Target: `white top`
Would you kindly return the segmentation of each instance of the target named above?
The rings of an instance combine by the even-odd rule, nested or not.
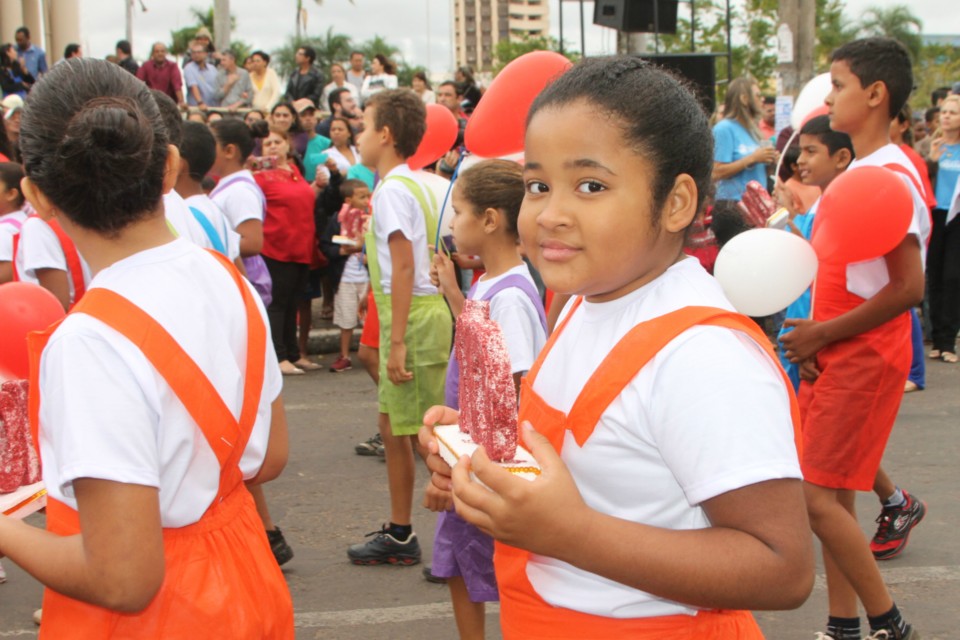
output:
[[[281,89],[279,77],[273,69],[268,67],[263,78],[263,84],[258,88],[252,73],[250,78],[253,89],[252,107],[268,114],[272,108],[278,103],[281,97]]]
[[[197,522],[216,496],[220,471],[218,461],[197,426],[173,392],[137,347],[109,327],[85,314],[69,315],[52,337],[41,358],[40,383],[43,392],[40,417],[40,443],[43,461],[43,478],[50,495],[76,509],[72,482],[77,478],[88,477],[159,488],[162,526],[178,527]],[[98,273],[90,288],[106,288],[121,294],[157,320],[206,374],[235,417],[240,414],[247,346],[247,325],[239,290],[228,272],[212,255],[180,239],[122,260]],[[281,392],[281,378],[270,336],[265,345],[265,378],[256,423],[240,464],[246,479],[257,474],[267,451],[272,402]],[[267,322],[260,298],[247,282],[262,318]]]
[[[696,326],[679,335],[646,365],[606,411],[582,450],[568,432],[561,454],[588,506],[621,519],[676,530],[702,529],[711,526],[700,504],[721,494],[756,483],[779,478],[801,478],[793,434],[788,392],[775,363],[745,334],[723,328]],[[732,310],[718,283],[693,258],[675,264],[650,284],[608,303],[582,303],[551,350],[534,384],[534,391],[554,408],[567,413],[590,376],[617,342],[639,323],[690,305],[712,306]],[[597,615],[620,618],[649,617],[697,613],[694,607],[669,601],[592,574],[555,559],[533,555],[526,572],[536,591],[549,603]]]
[[[866,261],[847,265],[847,290],[865,299],[871,298],[890,282],[885,259],[881,257]],[[925,269],[927,247],[931,231],[931,224],[929,208],[923,195],[910,179],[898,172],[895,172],[909,188],[914,200],[913,216],[907,233],[916,236],[920,243],[922,265]],[[922,184],[919,174],[911,161],[897,145],[890,143],[867,156],[855,159],[849,166],[848,171],[863,166],[880,166],[895,164],[902,166],[914,177],[918,184]]]
[[[429,278],[430,254],[427,245],[433,242],[433,238],[427,238],[425,214],[417,200],[406,185],[396,180],[386,180],[392,176],[402,176],[412,179],[423,189],[423,185],[411,169],[404,163],[391,170],[380,182],[372,197],[373,226],[376,239],[377,254],[381,275],[381,285],[385,294],[391,294],[392,263],[388,241],[390,234],[398,231],[412,243],[414,260],[414,282],[413,295],[419,296],[439,294]],[[424,189],[423,197],[428,204],[431,198]]]
[[[19,234],[19,228],[27,218],[27,214],[23,211],[15,211],[0,217],[0,262],[11,262],[13,259],[13,238]]]
[[[163,196],[163,202],[165,215],[168,222],[173,228],[178,236],[188,240],[196,245],[206,248],[213,248],[203,228],[190,211],[184,199],[176,191],[172,190]]]
[[[66,272],[69,289],[70,305],[76,301],[72,275],[68,267],[66,257],[57,235],[47,223],[38,217],[30,217],[24,222],[20,232],[17,254],[15,258],[17,272],[22,281],[40,285],[37,271],[41,269],[54,269]],[[86,287],[91,281],[91,273],[88,265],[81,254],[80,259],[83,278]]]
[[[545,344],[547,337],[536,308],[526,293],[516,287],[509,287],[496,293],[490,301],[490,317],[500,325],[510,357],[512,374],[528,371]],[[534,281],[526,264],[524,263],[496,277],[489,278],[485,275],[478,280],[472,299],[480,299],[494,285],[509,275],[521,275],[536,289]]]
[[[341,282],[357,284],[369,282],[370,278],[360,253],[350,254],[345,263],[341,278]]]
[[[378,75],[369,74],[364,78],[361,90],[361,95],[364,103],[373,95],[385,89],[398,89],[398,79],[396,75],[383,73]]]
[[[198,209],[210,223],[226,249],[228,258],[234,260],[240,255],[239,244],[241,236],[233,230],[221,209],[205,193],[189,197],[185,201],[188,206]],[[208,248],[214,249],[205,230],[204,235],[207,240]]]
[[[328,156],[330,158],[334,159],[341,174],[345,176],[351,167],[355,164],[360,164],[361,157],[359,151],[355,146],[351,145],[350,148],[356,161],[352,164],[345,155],[334,146],[329,147],[324,151]]]
[[[253,219],[263,221],[264,217],[265,198],[261,190],[255,181],[251,172],[247,170],[242,170],[222,178],[211,194],[211,199],[223,212],[231,226],[234,230],[243,222]]]
[[[430,90],[426,90],[419,96],[424,104],[427,105],[436,103],[435,91]]]

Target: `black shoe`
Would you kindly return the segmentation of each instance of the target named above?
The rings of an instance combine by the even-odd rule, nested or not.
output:
[[[425,580],[431,583],[438,584],[445,584],[449,581],[447,578],[437,576],[432,573],[432,565],[427,565],[422,569],[422,574]]]
[[[383,446],[382,437],[379,432],[367,440],[356,445],[355,448],[356,455],[369,456],[382,456]]]
[[[902,634],[897,628],[884,629],[873,631],[864,640],[920,640],[920,634],[913,629],[912,625],[907,624]]]
[[[348,556],[352,563],[359,565],[397,564],[407,566],[418,564],[421,559],[421,551],[416,535],[412,532],[406,541],[400,541],[391,535],[387,527],[383,526],[380,531],[370,533],[365,536],[373,538],[364,543],[353,545],[348,549]]]
[[[290,561],[294,555],[293,551],[286,541],[280,529],[276,528],[274,531],[267,530],[266,532],[271,549],[277,563],[281,566]]]
[[[893,558],[899,555],[906,547],[911,529],[922,521],[926,512],[926,505],[920,500],[907,492],[903,491],[906,502],[903,506],[893,507],[884,506],[881,513],[876,520],[878,527],[877,531],[870,543],[872,553],[877,560],[884,560]]]

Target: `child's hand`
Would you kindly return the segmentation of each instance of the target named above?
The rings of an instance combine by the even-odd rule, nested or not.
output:
[[[391,344],[387,365],[387,370],[388,376],[391,382],[396,385],[400,385],[413,379],[413,374],[405,369],[405,361],[407,349],[403,342],[398,344]]]
[[[439,445],[433,432],[434,426],[441,425],[456,424],[459,419],[459,414],[456,410],[442,406],[432,406],[424,415],[423,421],[424,425],[418,433],[418,442],[427,453],[425,460],[427,467],[431,472],[431,485],[439,492],[446,493],[452,500],[452,489],[451,476],[452,470],[439,454]]]
[[[816,381],[820,374],[815,358],[811,358],[800,363],[799,372],[801,380],[803,380],[811,383]]]
[[[431,282],[439,289],[441,294],[448,295],[455,291],[459,291],[459,288],[453,263],[447,256],[442,253],[434,253],[430,271]]]
[[[787,319],[784,323],[784,327],[793,327],[793,330],[781,337],[781,342],[786,350],[785,354],[790,361],[796,363],[801,363],[812,358],[821,349],[830,343],[824,334],[822,323],[810,320],[798,319]]]
[[[541,467],[541,475],[534,481],[516,477],[495,463],[491,462],[482,449],[478,449],[471,459],[463,459],[453,468],[454,501],[458,515],[498,540],[532,552],[552,557],[562,557],[569,540],[584,533],[591,512],[583,500],[569,471],[547,439],[532,429],[528,422],[521,427],[524,443]],[[471,468],[485,486],[470,479]]]
[[[328,156],[324,164],[331,173],[339,174],[340,172],[339,167],[336,162],[334,158]]]

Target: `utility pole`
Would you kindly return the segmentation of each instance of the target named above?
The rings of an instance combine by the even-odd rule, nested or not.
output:
[[[778,44],[778,96],[796,96],[800,90],[814,75],[815,19],[815,3],[808,0],[779,0],[779,21],[777,30]]]
[[[222,51],[230,46],[231,34],[230,0],[214,0],[214,45],[218,51]]]
[[[132,44],[133,40],[133,10],[134,0],[124,0],[125,4],[125,39]]]

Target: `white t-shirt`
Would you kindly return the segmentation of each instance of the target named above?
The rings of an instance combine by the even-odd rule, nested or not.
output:
[[[354,164],[360,164],[361,157],[357,148],[353,146],[350,147],[355,159],[355,163],[352,164],[346,156],[334,146],[331,146],[324,151],[328,156],[330,158],[334,159],[341,174],[345,176],[353,165]]]
[[[31,217],[25,220],[21,229],[16,258],[16,266],[19,276],[22,281],[40,284],[36,271],[43,269],[57,269],[67,273],[71,305],[76,301],[72,275],[68,267],[66,257],[57,235],[47,223],[38,217]],[[80,261],[84,283],[86,287],[91,282],[91,273],[88,265],[81,254]]]
[[[349,255],[344,265],[344,269],[341,278],[341,282],[357,284],[369,282],[370,278],[362,260],[361,254],[357,253]]]
[[[239,246],[240,236],[229,224],[222,210],[205,193],[189,197],[185,201],[187,206],[198,209],[210,223],[226,249],[227,255],[231,260],[235,260],[240,255]],[[207,239],[208,248],[214,249],[204,229],[204,234]]]
[[[242,170],[222,178],[210,196],[213,201],[223,212],[234,230],[243,222],[253,219],[263,221],[264,217],[265,198],[261,190],[255,181],[251,172],[247,170]]]
[[[412,170],[405,164],[401,164],[390,171],[381,181],[373,195],[372,205],[374,232],[376,236],[377,255],[381,274],[381,285],[385,294],[391,294],[392,263],[388,240],[391,234],[398,231],[412,243],[414,262],[414,296],[435,295],[439,292],[432,284],[429,276],[430,254],[427,245],[433,243],[433,238],[427,238],[425,214],[416,198],[405,184],[397,180],[387,180],[392,176],[402,176],[413,180],[423,191],[423,198],[430,204],[430,196]]]
[[[72,483],[76,478],[89,477],[158,488],[163,527],[180,527],[198,521],[217,494],[220,471],[218,461],[196,423],[141,351],[120,334],[87,314],[70,314],[51,338],[41,360],[40,383],[43,392],[40,416],[40,443],[43,460],[43,477],[50,495],[76,509]],[[247,322],[239,291],[231,276],[213,256],[185,240],[178,240],[135,254],[99,272],[90,287],[110,289],[129,299],[161,324],[207,376],[235,418],[240,414],[247,347]],[[272,402],[281,392],[281,378],[269,334],[265,345],[265,378],[255,425],[240,463],[245,478],[252,478],[262,465],[268,442]],[[259,297],[246,281],[263,320],[268,321]]]
[[[674,530],[700,529],[711,526],[700,504],[725,492],[772,479],[801,477],[793,430],[788,392],[775,363],[745,334],[718,327],[697,326],[689,329],[665,346],[637,375],[606,410],[591,437],[581,449],[570,432],[566,434],[562,454],[586,503],[596,510],[626,520]],[[618,341],[639,323],[691,305],[732,309],[718,284],[693,258],[678,262],[650,284],[608,303],[581,303],[548,355],[532,388],[553,408],[568,413],[588,379]],[[532,555],[526,573],[537,592],[551,604],[602,616],[622,618],[696,614],[694,607],[662,599],[577,568],[556,559]]]
[[[204,248],[213,248],[205,232],[200,224],[194,217],[184,199],[175,191],[171,191],[163,195],[163,202],[166,219],[176,232],[178,236],[188,240]]]
[[[516,287],[508,287],[495,294],[490,300],[490,317],[500,325],[510,357],[512,373],[526,372],[530,369],[546,342],[546,334],[541,322],[539,314],[528,295]],[[498,282],[510,275],[519,275],[526,279],[536,289],[535,284],[525,263],[513,268],[499,276],[491,278],[484,276],[479,279],[472,299],[480,299]]]
[[[0,217],[0,262],[11,262],[13,259],[13,238],[19,234],[20,228],[28,215],[23,211],[15,211]]]
[[[847,265],[847,290],[865,299],[871,298],[890,282],[885,260],[882,257],[866,261]],[[908,233],[916,236],[920,243],[921,259],[925,269],[927,245],[931,231],[931,225],[929,208],[922,193],[918,191],[913,181],[900,173],[895,172],[909,188],[914,200],[914,210]],[[918,184],[922,184],[919,174],[911,161],[897,145],[890,143],[867,156],[855,159],[847,170],[862,166],[882,166],[890,164],[900,165],[912,175]]]

